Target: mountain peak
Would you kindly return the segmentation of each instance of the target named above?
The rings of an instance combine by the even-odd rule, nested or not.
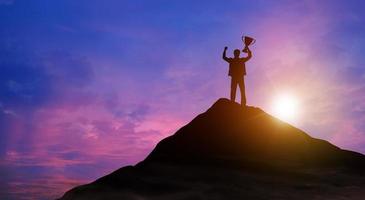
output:
[[[277,121],[279,123],[283,123],[285,122],[279,120],[276,118],[271,116],[258,107],[250,106],[242,106],[238,103],[225,98],[220,98],[208,109],[206,113],[202,114],[210,113],[211,115],[215,115],[217,120],[222,121],[227,121],[227,120],[240,124],[244,121],[255,117],[264,116],[269,117],[273,120]]]
[[[343,174],[343,169],[358,173],[365,165],[365,156],[359,153],[343,150],[323,140],[313,138],[300,130],[271,116],[258,108],[248,106],[244,107],[227,99],[219,99],[205,112],[197,116],[189,123],[180,129],[174,134],[160,141],[146,159],[134,166],[124,167],[89,184],[77,187],[66,193],[61,199],[65,200],[88,199],[104,199],[108,197],[115,199],[142,199],[153,196],[153,199],[193,199],[203,191],[196,188],[207,188],[203,199],[227,199],[273,199],[272,196],[278,194],[285,194],[287,198],[278,197],[277,199],[299,199],[299,197],[307,195],[307,200],[325,195],[315,191],[323,191],[319,187],[327,191],[342,191],[341,194],[348,194],[347,186],[342,188],[332,183],[338,182],[338,177],[347,183],[355,184],[359,188],[364,187],[364,179],[348,174]],[[302,188],[307,188],[311,185],[315,185],[311,196]],[[328,196],[332,192],[327,192],[324,197],[318,199],[335,199]],[[253,188],[259,188],[263,191],[249,192]],[[227,184],[244,189],[227,188]],[[360,188],[358,195],[363,198]],[[278,185],[284,186],[274,189]]]
[[[220,98],[207,110],[209,111],[213,111],[227,113],[247,112],[254,112],[258,113],[260,112],[264,112],[264,111],[256,107],[248,106],[244,106],[244,107],[237,103],[230,100],[226,98]]]
[[[227,99],[221,98],[214,103],[206,112],[199,115],[188,124],[180,129],[173,135],[162,140],[151,153],[144,162],[167,162],[190,163],[207,161],[208,162],[240,163],[255,162],[259,162],[268,165],[283,165],[310,166],[325,166],[344,165],[364,163],[364,157],[356,153],[342,150],[326,141],[313,138],[302,131],[286,123],[281,121],[258,108],[248,106],[244,107]]]
[[[233,107],[231,108],[235,107],[235,109],[241,109],[242,107],[241,105],[226,98],[221,98],[219,99],[212,105],[210,109],[213,109],[223,107]]]

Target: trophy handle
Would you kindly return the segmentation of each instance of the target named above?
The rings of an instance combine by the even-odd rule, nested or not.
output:
[[[244,43],[246,42],[244,40],[245,36],[242,36],[241,39],[244,45],[244,47],[242,51],[243,52],[247,52],[246,48],[248,48]]]
[[[256,39],[253,39],[253,42],[250,44],[253,45],[256,41]]]

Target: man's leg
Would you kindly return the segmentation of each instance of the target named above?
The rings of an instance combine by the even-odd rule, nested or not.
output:
[[[246,101],[245,88],[244,79],[243,77],[239,79],[238,83],[240,88],[241,96],[241,104],[242,106],[246,106]]]
[[[231,91],[230,95],[231,101],[235,101],[236,93],[237,83],[237,79],[232,77],[231,82]]]

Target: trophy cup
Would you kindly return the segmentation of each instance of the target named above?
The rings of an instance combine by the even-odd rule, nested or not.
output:
[[[249,49],[248,46],[254,44],[256,40],[250,37],[246,36],[242,36],[242,41],[243,41],[245,46],[243,50],[242,51],[246,53],[247,53]]]

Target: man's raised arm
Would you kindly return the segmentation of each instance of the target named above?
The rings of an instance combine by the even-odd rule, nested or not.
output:
[[[246,49],[249,51],[247,51],[248,55],[245,59],[245,61],[247,61],[251,59],[252,57],[252,53],[250,49]]]
[[[225,47],[223,53],[222,57],[223,59],[224,60],[228,62],[229,62],[229,60],[226,56],[226,51],[228,47]]]

